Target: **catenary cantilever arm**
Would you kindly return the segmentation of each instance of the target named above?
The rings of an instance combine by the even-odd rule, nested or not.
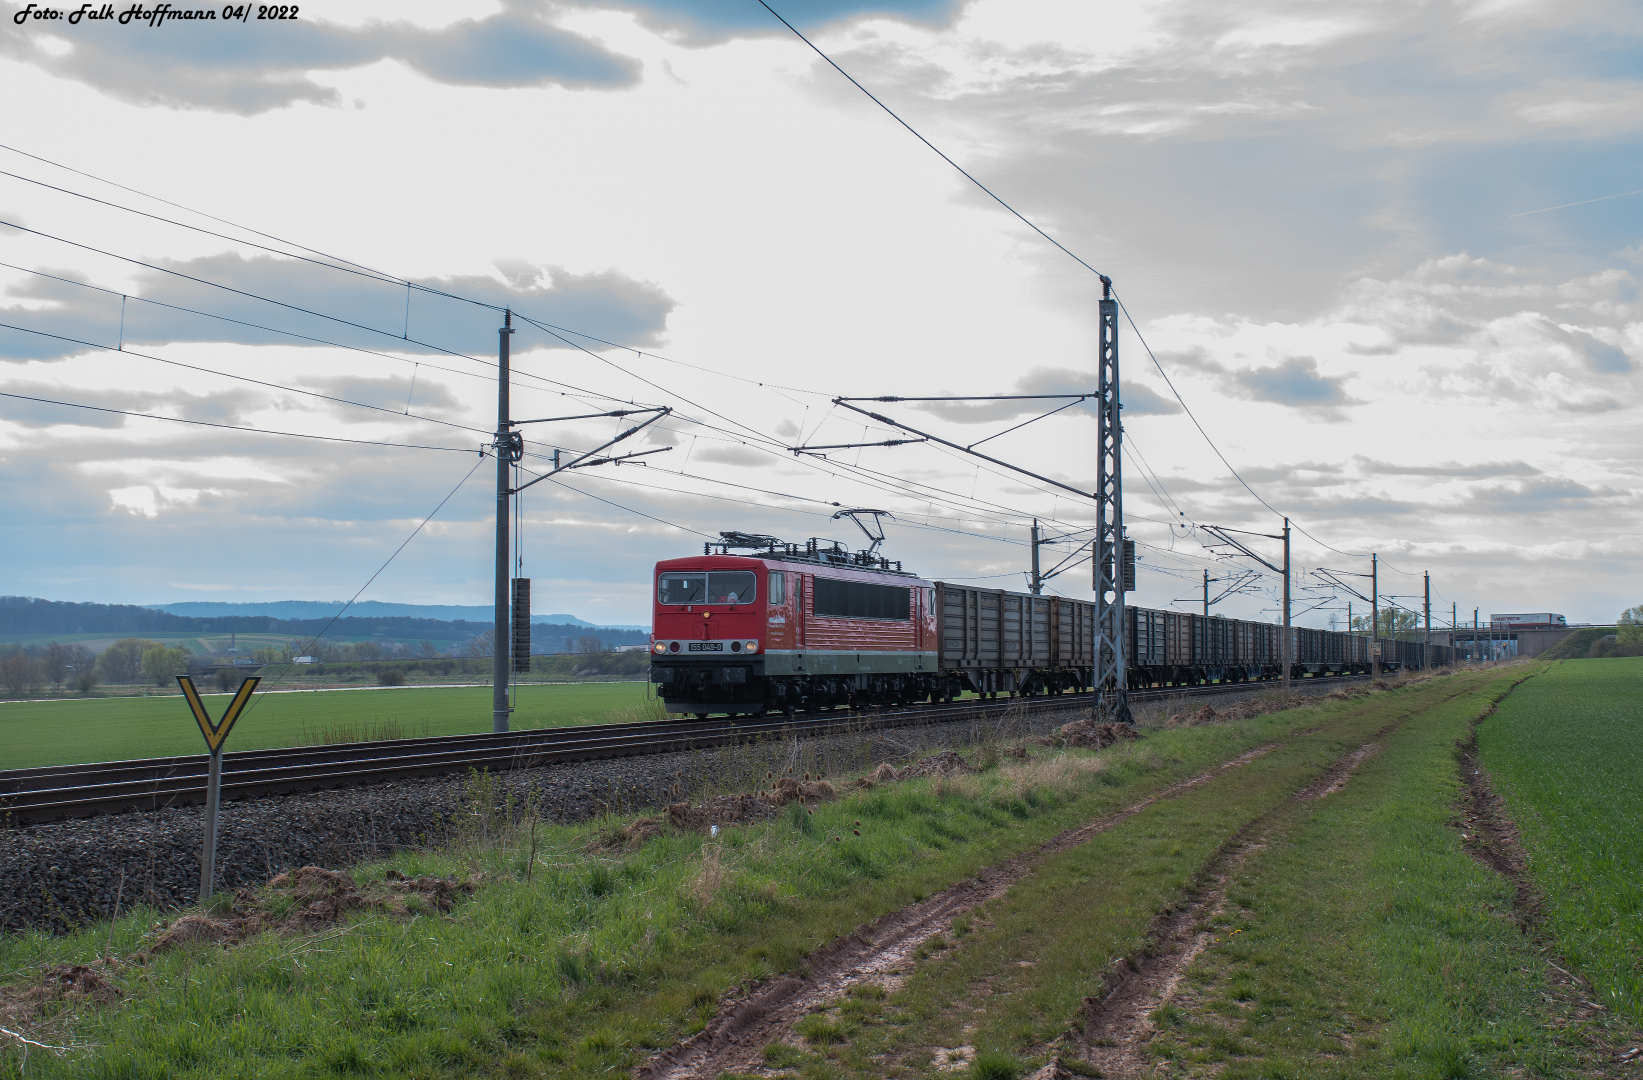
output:
[[[530,487],[561,472],[594,463],[589,460],[602,451],[628,438],[671,413],[671,407],[660,407],[653,416],[621,433],[604,444],[585,453],[573,460],[511,490],[508,494],[517,494]]]
[[[1096,498],[1093,494],[1019,467],[1009,463],[911,427],[878,414],[849,404],[849,399],[835,398],[834,403],[878,421],[919,436],[928,441],[935,442],[1070,492],[1085,498]]]

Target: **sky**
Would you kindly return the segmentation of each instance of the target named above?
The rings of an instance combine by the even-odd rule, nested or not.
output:
[[[1089,267],[1042,239],[833,69],[756,0],[461,0],[439,3],[322,0],[285,20],[130,22],[6,17],[0,24],[0,87],[7,101],[0,139],[0,593],[115,603],[360,599],[433,604],[486,604],[494,575],[495,463],[479,455],[496,423],[498,308],[514,310],[512,416],[531,420],[667,406],[672,411],[611,451],[656,454],[560,474],[521,495],[518,563],[539,607],[603,623],[648,623],[653,563],[694,553],[722,530],[859,541],[842,507],[890,511],[883,553],[931,579],[1023,589],[1032,519],[1044,522],[1047,591],[1090,597],[1091,499],[931,443],[794,453],[791,448],[906,438],[833,399],[1093,392],[1101,272],[1120,295],[1126,521],[1141,558],[1134,604],[1201,611],[1206,571],[1216,614],[1276,618],[1279,578],[1218,545],[1205,526],[1245,530],[1259,555],[1280,562],[1282,518],[1291,518],[1297,623],[1325,627],[1364,611],[1373,552],[1384,602],[1419,608],[1429,572],[1434,619],[1544,610],[1593,623],[1643,600],[1643,375],[1643,8],[1621,2],[935,0],[772,0],[771,6],[933,145]],[[1095,417],[1080,403],[1037,421],[1039,402],[870,404],[881,415],[1086,493],[1095,485]],[[527,424],[523,479],[616,437],[643,416]],[[1321,585],[1322,568],[1360,594]]]

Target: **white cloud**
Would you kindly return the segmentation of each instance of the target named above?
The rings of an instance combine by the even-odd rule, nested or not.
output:
[[[1079,497],[928,445],[867,449],[796,461],[784,445],[889,440],[901,433],[832,407],[833,396],[1083,392],[1093,388],[1095,279],[1017,224],[754,8],[631,2],[542,7],[510,2],[408,8],[385,26],[355,4],[266,54],[241,57],[174,34],[120,47],[88,36],[56,58],[25,41],[0,61],[18,97],[51,105],[16,114],[10,143],[285,238],[489,302],[554,313],[562,325],[640,349],[581,352],[527,326],[514,338],[515,416],[559,416],[660,402],[677,411],[628,447],[672,452],[535,486],[525,497],[527,559],[559,609],[643,622],[649,562],[685,552],[723,528],[825,536],[834,502],[894,509],[893,553],[921,571],[954,578],[1019,573],[1028,517],[1088,525]],[[1633,445],[1643,340],[1634,219],[1623,199],[1512,217],[1635,187],[1614,169],[1636,154],[1635,79],[1591,60],[1595,32],[1621,50],[1640,36],[1636,17],[1598,5],[1304,4],[984,0],[843,7],[806,28],[891,106],[1062,242],[1108,272],[1204,430],[1263,497],[1334,548],[1381,551],[1401,570],[1433,569],[1445,594],[1611,615],[1613,581],[1634,579],[1641,462]],[[221,296],[208,299],[129,264],[8,229],[6,261],[107,287],[112,296],[5,271],[7,320],[206,369],[4,335],[0,383],[12,393],[304,434],[458,447],[448,454],[274,438],[0,399],[0,496],[29,527],[0,523],[17,589],[71,598],[149,602],[181,580],[241,589],[249,562],[261,596],[349,595],[469,469],[494,420],[495,311],[414,296],[407,342],[402,292],[335,284],[271,254],[6,180],[4,219],[173,269],[195,269],[317,309],[330,304],[383,333],[327,327]],[[1125,323],[1122,331],[1131,530],[1154,548],[1139,600],[1167,604],[1203,553],[1183,519],[1270,528],[1274,523],[1203,442]],[[489,461],[377,584],[382,598],[481,603],[489,589]],[[1086,490],[1094,483],[1093,418],[1076,407],[989,443],[997,454]],[[890,413],[966,445],[1036,414],[1006,404]],[[6,168],[246,239],[267,240],[10,154]],[[601,419],[528,428],[532,455],[594,447],[632,421]],[[375,349],[349,352],[146,308],[142,296]],[[500,28],[528,31],[518,63],[481,71],[475,45]],[[1298,559],[1341,559],[1297,534]],[[322,402],[301,389],[390,409]]]

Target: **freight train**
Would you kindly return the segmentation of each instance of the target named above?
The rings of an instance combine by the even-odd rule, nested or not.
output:
[[[727,532],[696,556],[656,563],[650,676],[670,712],[688,714],[752,714],[951,700],[968,690],[985,697],[1095,691],[1096,605],[1085,601],[930,581],[903,570],[900,563],[819,538],[800,544]],[[1281,625],[1126,606],[1127,681],[1131,689],[1251,682],[1283,678]],[[1370,673],[1377,656],[1383,670],[1448,665],[1449,647],[1306,628],[1292,628],[1291,677]]]

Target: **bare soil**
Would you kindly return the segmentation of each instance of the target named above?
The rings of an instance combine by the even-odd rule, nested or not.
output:
[[[224,914],[187,914],[160,926],[159,935],[146,951],[149,955],[185,944],[203,942],[215,945],[232,945],[263,932],[306,933],[329,928],[355,912],[367,911],[405,918],[418,909],[448,912],[460,896],[472,893],[476,882],[429,876],[410,878],[390,869],[383,882],[360,889],[348,875],[310,865],[275,876],[262,891],[242,890],[234,894],[233,906]]]
[[[1106,976],[1107,990],[1105,996],[1086,998],[1083,1010],[1084,1026],[1077,1050],[1106,1077],[1123,1078],[1142,1076],[1151,1068],[1145,1045],[1156,1032],[1153,1013],[1175,997],[1185,971],[1219,935],[1208,927],[1224,909],[1227,885],[1246,859],[1266,845],[1254,836],[1256,825],[1252,825],[1226,846],[1206,866],[1184,904],[1159,914],[1154,920],[1147,947],[1137,955],[1117,961]]]
[[[1380,745],[1372,742],[1358,748],[1347,755],[1333,766],[1328,773],[1313,784],[1295,795],[1296,800],[1311,801],[1323,798],[1341,790],[1350,778],[1351,773],[1365,760],[1380,750]]]

